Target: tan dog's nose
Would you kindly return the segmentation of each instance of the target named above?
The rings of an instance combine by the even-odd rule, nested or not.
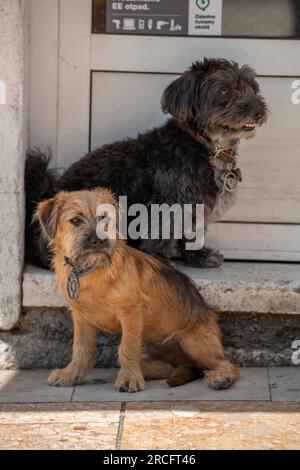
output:
[[[98,234],[93,234],[89,236],[88,241],[90,244],[96,247],[97,246],[105,246],[107,243],[107,238],[103,239],[100,238],[96,235]]]

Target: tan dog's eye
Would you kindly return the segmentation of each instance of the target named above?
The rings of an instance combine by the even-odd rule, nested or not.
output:
[[[70,219],[69,221],[72,225],[77,226],[78,226],[83,222],[82,219],[81,219],[77,217]]]

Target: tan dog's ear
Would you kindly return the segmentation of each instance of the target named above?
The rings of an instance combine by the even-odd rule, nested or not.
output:
[[[38,204],[37,210],[34,217],[35,220],[38,220],[41,226],[43,234],[46,239],[53,240],[56,234],[58,220],[61,210],[61,204],[59,204],[57,195],[52,198],[44,201]]]

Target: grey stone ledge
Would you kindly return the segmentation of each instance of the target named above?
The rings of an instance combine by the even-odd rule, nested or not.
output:
[[[247,313],[252,312],[266,314],[300,314],[300,264],[276,263],[232,262],[225,262],[221,268],[213,269],[199,269],[177,265],[178,269],[187,275],[196,283],[207,303],[220,312],[242,312]],[[24,273],[23,284],[23,307],[41,307],[60,308],[65,307],[66,303],[59,292],[54,273],[31,266],[27,266]]]

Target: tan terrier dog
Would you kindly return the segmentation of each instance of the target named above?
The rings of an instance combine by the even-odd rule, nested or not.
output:
[[[107,214],[99,216],[98,207],[108,203],[117,209],[117,204],[111,193],[104,189],[65,193],[59,193],[53,198],[40,203],[36,214],[53,254],[53,264],[62,292],[71,307],[74,326],[74,336],[72,361],[66,368],[54,370],[47,381],[52,385],[71,386],[82,381],[83,376],[92,369],[95,361],[97,332],[123,333],[118,353],[120,367],[115,386],[120,391],[136,392],[145,388],[145,380],[167,378],[169,385],[174,386],[183,384],[200,376],[204,368],[208,384],[214,389],[226,389],[238,378],[238,371],[225,357],[221,339],[221,333],[214,313],[205,304],[197,289],[185,275],[144,253],[130,247],[122,240],[108,236],[99,238],[98,228],[101,223],[108,225]],[[149,354],[149,350],[155,351],[154,357]],[[118,234],[118,216],[116,216],[116,225]]]

